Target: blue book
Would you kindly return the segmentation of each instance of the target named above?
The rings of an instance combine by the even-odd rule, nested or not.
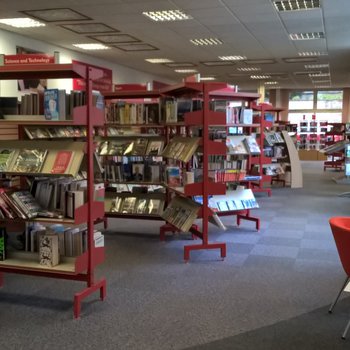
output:
[[[44,91],[44,114],[46,120],[66,120],[66,96],[65,90],[55,89],[48,89]]]

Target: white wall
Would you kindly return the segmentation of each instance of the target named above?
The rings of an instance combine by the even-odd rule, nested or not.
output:
[[[43,42],[2,30],[0,30],[0,54],[10,55],[11,54],[16,54],[16,46],[22,47],[53,55],[54,51],[58,51],[60,54],[60,63],[71,63],[72,60],[76,60],[111,69],[113,72],[114,83],[122,84],[133,83],[138,83],[143,84],[155,80],[170,84],[175,82],[165,80],[161,77],[152,75],[100,59],[78,52],[65,49]],[[17,81],[0,81],[0,96],[17,96]],[[72,89],[72,79],[61,79],[59,80],[51,80],[47,83],[49,88],[53,87],[58,88],[67,89],[68,91]]]

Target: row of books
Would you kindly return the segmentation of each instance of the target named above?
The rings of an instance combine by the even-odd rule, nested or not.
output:
[[[43,225],[39,223],[27,223],[25,229],[24,246],[24,250],[28,252],[39,253],[40,264],[52,267],[58,264],[61,257],[76,257],[81,255],[87,251],[88,242],[87,241],[87,228],[86,224],[80,226],[68,227],[60,224],[56,224],[48,226]],[[104,237],[101,232],[96,230],[94,233],[94,247],[104,247]]]
[[[62,217],[70,218],[74,219],[76,209],[83,205],[87,200],[87,180],[75,180],[71,178],[47,179],[42,179],[38,178],[33,181],[30,191],[37,202],[41,207],[52,212],[57,213]],[[99,201],[103,201],[105,188],[103,183],[94,183],[94,196],[93,200]]]
[[[50,174],[65,174],[70,172],[73,160],[77,161],[79,159],[75,159],[75,151],[71,150],[63,150],[31,149],[0,149],[0,172],[27,173],[27,174],[40,173],[45,166],[45,162],[47,161],[51,163],[50,168]],[[79,157],[80,163],[82,159]],[[76,163],[73,167],[76,168]]]
[[[33,140],[34,139],[40,139],[61,138],[65,138],[86,137],[87,135],[87,131],[86,127],[80,126],[68,126],[60,127],[62,126],[52,127],[44,127],[32,126],[28,126],[23,128],[29,139]]]
[[[209,170],[233,169],[246,169],[247,165],[247,160],[246,158],[238,159],[230,159],[233,158],[230,154],[229,156],[209,156],[209,162],[208,164]]]
[[[104,181],[115,182],[131,181],[138,182],[160,182],[164,181],[164,168],[163,164],[159,163],[151,162],[131,162],[125,163],[110,161],[104,165]]]
[[[18,218],[25,219],[31,219],[39,216],[44,217],[61,217],[59,214],[49,211],[44,208],[42,208],[29,191],[11,191],[7,189],[2,188],[0,191],[0,219],[14,219]]]
[[[188,232],[197,217],[198,212],[200,208],[200,205],[191,199],[185,197],[175,196],[168,205],[161,216],[166,221],[180,230],[184,232]]]
[[[285,157],[286,151],[284,146],[278,145],[274,145],[273,147],[269,146],[265,147],[264,150],[264,155],[267,157],[276,158],[280,159]]]
[[[139,138],[135,139],[125,139],[100,141],[98,144],[98,151],[99,155],[103,156],[107,155],[120,156],[159,156],[162,152],[164,145],[164,141],[157,138],[158,139]]]
[[[106,192],[125,193],[144,193],[142,194],[149,193],[165,193],[165,189],[164,187],[160,185],[138,184],[125,184],[111,183],[106,188]]]
[[[260,155],[261,151],[259,146],[254,136],[232,136],[228,135],[226,139],[226,143],[227,149],[229,154],[238,155]]]
[[[183,122],[185,113],[197,110],[202,109],[202,101],[199,100],[187,99],[159,98],[159,103],[131,103],[123,101],[115,103],[110,103],[106,108],[106,122],[124,125],[125,124],[150,124]]]
[[[164,200],[160,199],[151,198],[147,198],[147,196],[141,197],[134,196],[117,196],[113,199],[110,207],[108,211],[112,213],[129,214],[136,214],[151,215],[158,216],[162,214],[164,206]]]
[[[61,120],[68,120],[72,119],[73,113],[73,109],[76,107],[85,105],[87,101],[86,92],[73,90],[69,94],[63,89],[46,89],[44,92],[44,111],[45,119],[54,121]],[[93,105],[100,109],[104,110],[104,100],[102,95],[97,91],[93,91],[92,96],[93,102],[92,100]]]
[[[225,170],[219,170],[209,171],[209,177],[215,182],[236,182],[245,180],[246,171],[245,170],[235,169],[229,169]]]

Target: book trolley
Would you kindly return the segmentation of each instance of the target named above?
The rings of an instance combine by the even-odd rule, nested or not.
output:
[[[79,318],[81,310],[81,304],[84,299],[95,291],[100,291],[100,299],[104,300],[106,293],[106,281],[104,277],[96,281],[94,271],[96,266],[104,261],[104,247],[95,247],[94,240],[94,223],[104,218],[104,202],[94,200],[93,154],[94,154],[93,129],[95,125],[103,125],[104,118],[103,112],[92,105],[92,81],[102,77],[102,72],[97,69],[77,64],[41,64],[37,65],[0,66],[0,80],[35,79],[46,79],[75,78],[84,79],[86,84],[86,93],[87,101],[86,105],[74,108],[72,121],[25,121],[28,116],[13,122],[6,120],[6,124],[22,125],[61,126],[67,125],[76,126],[84,126],[87,131],[86,142],[67,142],[30,140],[13,142],[12,147],[31,147],[31,142],[37,148],[39,144],[50,151],[65,148],[71,149],[80,155],[85,154],[87,165],[87,202],[75,210],[74,219],[60,218],[34,218],[29,221],[75,225],[87,222],[87,248],[84,253],[76,257],[64,257],[61,263],[52,267],[40,265],[36,256],[29,252],[18,251],[11,254],[4,260],[0,262],[0,287],[4,282],[4,273],[12,273],[79,281],[86,283],[86,287],[74,295],[74,317]],[[50,166],[45,171],[45,160],[43,172],[32,174],[18,172],[14,174],[23,177],[30,175],[50,177],[74,176],[72,173],[49,173]],[[10,225],[12,220],[4,220]]]

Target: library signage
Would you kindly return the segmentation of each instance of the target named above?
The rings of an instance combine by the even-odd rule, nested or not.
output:
[[[16,55],[4,55],[4,65],[23,65],[42,64],[46,64],[55,63],[55,58],[53,55],[43,54],[20,54]]]

